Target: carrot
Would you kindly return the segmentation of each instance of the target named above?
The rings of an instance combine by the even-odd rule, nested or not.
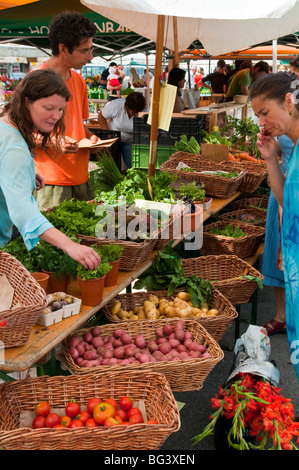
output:
[[[240,153],[242,152],[238,153],[238,155],[240,159],[244,159],[252,162],[258,163],[258,160],[255,158],[245,153]]]
[[[235,156],[231,153],[228,154],[229,160],[233,161],[237,161],[236,160]]]

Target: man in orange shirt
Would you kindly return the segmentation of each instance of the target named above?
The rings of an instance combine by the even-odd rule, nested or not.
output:
[[[93,193],[89,181],[88,169],[89,157],[89,149],[78,149],[78,142],[83,138],[88,137],[93,143],[99,139],[90,132],[84,124],[84,120],[89,116],[87,87],[84,78],[73,69],[81,69],[92,57],[92,44],[96,31],[95,25],[88,19],[76,12],[63,12],[57,16],[50,25],[49,34],[49,40],[52,51],[51,57],[37,67],[40,68],[51,68],[61,75],[71,94],[71,97],[65,109],[65,140],[62,145],[64,152],[58,153],[54,147],[46,152],[37,145],[36,150],[35,162],[36,172],[44,178],[45,186],[37,194],[37,202],[41,210],[57,205],[64,201],[73,198],[81,200],[88,200],[93,198]]]

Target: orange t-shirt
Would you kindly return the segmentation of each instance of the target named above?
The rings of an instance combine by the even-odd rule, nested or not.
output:
[[[58,153],[53,150],[47,150],[47,154],[44,149],[38,148],[36,155],[34,159],[35,163],[36,172],[42,175],[45,181],[45,184],[67,186],[68,185],[77,185],[85,183],[88,179],[88,173],[89,151],[86,149],[80,149],[75,153],[71,154],[65,153]],[[71,76],[65,82],[70,92],[71,96],[66,105],[65,112],[65,135],[79,141],[86,136],[83,120],[88,118],[89,114],[87,88],[84,78],[74,70],[70,70]],[[36,68],[47,68],[46,62],[44,62]]]

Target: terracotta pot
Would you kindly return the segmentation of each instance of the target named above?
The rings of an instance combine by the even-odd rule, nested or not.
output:
[[[112,269],[106,274],[105,285],[105,287],[110,287],[116,285],[118,276],[119,270],[120,259],[110,263],[112,265]]]
[[[48,294],[56,292],[67,292],[67,289],[69,281],[69,277],[68,275],[64,275],[58,278],[57,278],[53,272],[45,271],[47,270],[42,270],[42,272],[48,274],[49,278],[47,287],[46,292]]]
[[[87,306],[95,306],[100,304],[103,298],[103,293],[105,282],[106,276],[96,279],[83,280],[77,275],[78,282],[80,287],[82,303]]]
[[[49,277],[49,275],[45,273],[41,272],[33,272],[31,274],[44,290],[46,291],[48,283]]]
[[[202,222],[202,218],[201,213],[202,215],[203,209],[202,204],[196,204],[196,212],[182,215],[182,230],[184,233],[189,231],[189,226],[191,230],[193,232],[197,231],[200,227]]]

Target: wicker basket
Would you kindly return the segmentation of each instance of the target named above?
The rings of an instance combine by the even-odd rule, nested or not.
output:
[[[235,255],[242,259],[248,257],[252,256],[256,253],[257,249],[264,238],[265,232],[265,228],[240,222],[223,220],[209,224],[203,227],[203,244],[200,250],[202,255],[209,255],[230,254]],[[239,226],[247,235],[238,238],[234,238],[210,233],[211,229],[216,228],[221,229],[229,224],[235,227]]]
[[[246,174],[241,183],[238,190],[245,195],[249,195],[253,193],[261,184],[266,177],[268,172],[266,165],[262,163],[246,162],[233,162],[223,162],[219,163],[219,167],[224,170],[229,171],[246,171]]]
[[[63,348],[68,366],[72,373],[77,374],[81,376],[91,372],[108,375],[112,372],[118,372],[122,371],[131,372],[141,370],[159,372],[164,374],[170,386],[173,391],[188,391],[201,389],[206,378],[211,371],[224,356],[223,352],[219,345],[199,322],[186,319],[185,322],[185,330],[190,331],[193,335],[194,341],[207,345],[210,356],[206,357],[185,360],[149,362],[141,364],[139,363],[133,363],[128,365],[118,364],[112,366],[104,365],[94,367],[90,369],[77,366],[69,353],[68,346],[68,338],[63,341]],[[152,339],[156,339],[155,331],[157,327],[162,327],[166,324],[174,324],[178,319],[162,319],[155,320],[124,322],[118,323],[116,328],[121,328],[133,337],[139,334],[143,334],[147,342]],[[102,335],[112,335],[116,327],[115,323],[101,326]],[[81,335],[91,330],[91,328],[76,331],[75,335]]]
[[[0,312],[0,321],[7,321],[6,325],[0,328],[0,340],[6,348],[21,346],[27,342],[30,334],[41,312],[46,307],[46,293],[35,279],[31,275],[23,265],[13,256],[0,249],[0,276],[5,275],[14,290],[14,297],[11,309]]]
[[[231,203],[230,204],[230,208],[231,206],[232,210],[236,210],[243,209],[248,207],[253,208],[257,208],[266,210],[268,206],[269,196],[267,195],[259,195],[261,196],[256,196],[248,198],[241,198],[236,200]]]
[[[216,171],[221,169],[218,163],[205,159],[198,155],[186,154],[181,155],[180,151],[178,155],[174,155],[167,161],[161,164],[160,171],[165,171],[172,174],[176,174],[182,182],[186,184],[194,181],[198,184],[204,184],[204,188],[206,195],[213,197],[221,198],[225,199],[228,198],[237,192],[246,175],[246,171],[240,170],[238,176],[232,179],[211,174],[198,173],[198,172],[209,171]],[[180,162],[183,162],[196,171],[190,172],[178,170],[177,167]]]
[[[224,214],[218,216],[219,221],[220,220],[224,220],[228,221],[235,220],[245,223],[253,224],[254,225],[258,226],[265,227],[266,223],[266,217],[267,215],[265,210],[256,208],[249,207],[247,208],[242,209],[234,211],[228,212]],[[244,219],[248,216],[252,216],[254,218],[252,222],[247,221]]]
[[[234,255],[210,255],[187,259],[182,260],[185,271],[187,276],[196,275],[206,280],[210,281],[213,286],[217,289],[233,304],[240,304],[249,302],[253,293],[257,288],[257,282],[253,280],[247,279],[241,276],[249,275],[263,280],[261,273],[248,263]]]
[[[120,260],[119,270],[128,272],[133,271],[137,267],[143,262],[148,259],[152,252],[155,248],[157,240],[155,239],[149,240],[145,240],[141,242],[126,241],[117,239],[113,240],[109,239],[99,239],[96,237],[77,234],[76,237],[80,240],[82,244],[89,245],[98,244],[96,245],[107,244],[118,244],[123,246],[123,251]]]
[[[178,408],[168,383],[163,375],[153,371],[136,371],[126,373],[120,371],[99,376],[88,374],[84,376],[70,376],[42,377],[7,383],[0,386],[0,447],[4,450],[151,450],[159,449],[170,434],[179,430],[180,426],[180,418]],[[133,397],[134,401],[143,400],[147,419],[154,419],[158,420],[158,425],[137,424],[128,426],[118,426],[108,427],[100,426],[96,428],[56,429],[45,428],[41,429],[33,429],[29,427],[20,427],[20,415],[23,410],[33,411],[38,402],[45,400],[50,403],[51,408],[63,409],[62,414],[67,403],[74,398],[83,408],[89,399],[96,396],[113,398],[117,400],[126,395]]]
[[[216,288],[212,288],[212,298],[209,304],[209,308],[213,308],[218,309],[219,313],[217,316],[209,316],[202,318],[190,318],[190,320],[195,321],[201,324],[214,339],[218,342],[221,340],[228,328],[238,315],[236,310],[227,298],[226,298]],[[115,320],[111,313],[112,306],[116,301],[120,300],[122,304],[122,308],[125,310],[130,310],[135,307],[142,306],[144,302],[150,294],[156,295],[159,299],[168,297],[166,289],[161,291],[137,292],[130,294],[119,294],[102,309],[107,319],[111,322],[118,323],[125,320]],[[137,320],[126,320],[130,323]],[[193,275],[190,270],[187,275]],[[174,294],[179,291],[184,289],[178,289]]]

